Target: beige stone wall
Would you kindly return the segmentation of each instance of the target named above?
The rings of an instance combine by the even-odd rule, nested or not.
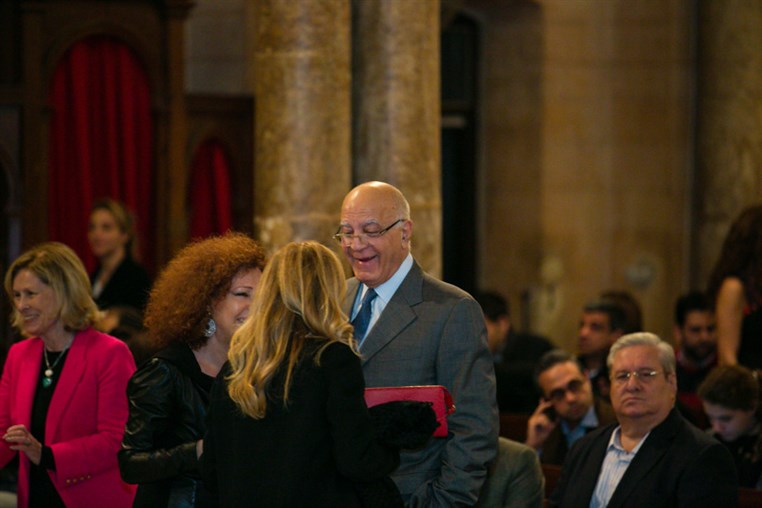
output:
[[[248,62],[252,61],[250,37],[253,2],[245,0],[195,0],[195,5],[186,24],[186,88],[190,93],[251,94],[253,89],[251,85],[250,71]]]
[[[627,0],[550,0],[504,4],[479,0],[466,3],[484,24],[484,177],[482,183],[482,255],[480,285],[507,293],[518,315],[519,293],[529,290],[532,295],[532,328],[565,346],[573,345],[581,306],[604,289],[629,289],[643,304],[645,328],[669,337],[673,299],[686,288],[688,279],[687,214],[689,207],[690,128],[689,3],[685,0],[631,2]]]
[[[699,46],[696,152],[699,187],[697,208],[695,278],[704,286],[719,254],[722,243],[729,227],[744,207],[762,203],[762,3],[756,0],[716,0],[712,2],[702,2],[697,18]]]

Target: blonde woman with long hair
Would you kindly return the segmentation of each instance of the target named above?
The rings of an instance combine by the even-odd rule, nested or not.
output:
[[[201,467],[207,484],[218,491],[221,506],[312,507],[344,507],[363,506],[356,485],[381,480],[398,466],[399,450],[384,447],[376,441],[363,396],[364,384],[359,358],[353,346],[352,328],[339,304],[346,288],[338,256],[317,242],[289,243],[274,255],[264,271],[253,300],[248,319],[234,335],[228,355],[229,361],[219,375],[212,391]]]

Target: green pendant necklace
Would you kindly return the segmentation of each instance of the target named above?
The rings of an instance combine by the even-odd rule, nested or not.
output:
[[[51,365],[48,358],[47,350],[43,345],[44,360],[46,365],[46,369],[44,372],[44,377],[42,381],[42,388],[48,388],[52,385],[53,381],[54,370],[53,370],[63,357],[68,349],[69,345],[63,350]]]

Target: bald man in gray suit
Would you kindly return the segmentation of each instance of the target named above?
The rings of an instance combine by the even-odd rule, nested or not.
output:
[[[336,236],[356,276],[348,281],[345,310],[354,324],[367,387],[443,384],[452,394],[457,409],[448,419],[448,437],[433,438],[423,450],[402,453],[400,468],[392,475],[408,507],[448,507],[473,506],[486,476],[487,468],[497,451],[498,420],[493,363],[487,347],[484,319],[479,305],[466,293],[423,272],[409,252],[413,226],[407,201],[397,188],[382,182],[368,182],[351,190],[344,199],[341,212],[341,223]]]

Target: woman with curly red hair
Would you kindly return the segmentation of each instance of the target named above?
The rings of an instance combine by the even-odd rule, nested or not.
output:
[[[191,244],[180,251],[159,276],[150,295],[146,310],[145,323],[151,342],[162,349],[140,368],[131,379],[128,388],[130,412],[119,457],[121,473],[125,481],[139,484],[134,506],[139,507],[181,506],[198,507],[213,505],[213,499],[200,480],[198,463],[205,426],[205,418],[212,382],[226,360],[232,334],[248,317],[251,299],[265,264],[265,254],[254,240],[242,234],[229,233],[223,236],[210,238]]]

